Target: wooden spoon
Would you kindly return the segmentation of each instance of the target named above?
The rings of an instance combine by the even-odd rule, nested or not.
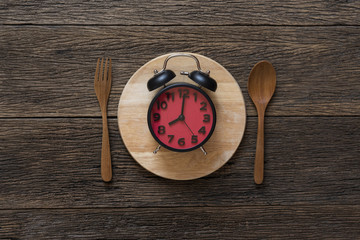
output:
[[[254,169],[254,180],[256,184],[260,184],[263,182],[264,170],[264,121],[265,111],[268,104],[272,97],[275,90],[276,84],[276,74],[275,70],[270,62],[266,61],[261,61],[256,64],[251,71],[249,76],[248,85],[248,92],[253,102],[256,107],[258,115],[258,125],[257,140],[255,160]]]

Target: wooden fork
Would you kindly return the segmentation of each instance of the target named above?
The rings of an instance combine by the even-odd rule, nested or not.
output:
[[[95,76],[94,86],[95,90],[102,114],[103,128],[102,142],[101,163],[101,175],[104,182],[109,182],[112,178],[112,172],[111,159],[110,148],[108,127],[107,118],[107,105],[110,92],[111,88],[111,59],[106,58],[104,71],[103,72],[104,61],[103,57],[100,64],[100,58],[98,58]],[[107,66],[109,61],[109,67]]]

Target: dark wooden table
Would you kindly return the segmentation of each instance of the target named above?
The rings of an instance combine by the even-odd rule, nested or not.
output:
[[[0,6],[0,239],[154,239],[243,239],[360,239],[360,1],[354,1],[163,1],[50,1],[18,1],[2,0]],[[133,160],[125,148],[120,136],[117,123],[117,109],[120,96],[127,81],[136,70],[148,61],[160,55],[179,51],[194,52],[210,57],[226,67],[240,85],[246,102],[247,124],[244,138],[234,157],[223,167],[211,175],[192,181],[172,181],[155,176],[142,168]],[[252,66],[257,62],[265,59],[272,62],[277,72],[277,90],[268,108],[265,124],[265,181],[260,187],[253,183],[253,165],[255,150],[257,119],[255,109],[247,93],[247,79]],[[93,79],[97,57],[108,56],[113,58],[113,83],[109,106],[109,121],[113,166],[113,181],[107,185],[100,178],[101,114],[93,87]]]

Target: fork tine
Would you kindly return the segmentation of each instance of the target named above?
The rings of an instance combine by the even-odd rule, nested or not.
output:
[[[103,79],[103,75],[102,77],[103,71],[103,60],[105,59],[101,58],[101,65],[99,75],[99,81],[102,81]]]
[[[108,59],[109,58],[106,58],[105,65],[104,73],[104,77],[103,80],[106,81],[107,81],[107,77],[108,71],[107,73],[108,69],[107,67]]]
[[[95,81],[98,81],[99,71],[99,66],[100,58],[98,58],[97,63],[95,75]]]

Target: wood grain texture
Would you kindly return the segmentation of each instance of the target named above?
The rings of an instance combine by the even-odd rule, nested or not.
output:
[[[200,0],[192,1],[180,1],[174,0],[162,1],[158,0],[148,1],[93,1],[85,2],[81,1],[59,2],[50,0],[38,2],[34,1],[19,1],[3,0],[0,4],[0,22],[7,24],[55,24],[60,25],[64,24],[101,25],[223,25],[232,25],[236,24],[249,25],[359,25],[360,4],[357,0],[343,1],[319,1],[315,0],[309,1],[282,1],[278,0],[269,2],[265,0],[253,2],[244,0],[236,1],[229,1],[213,0],[204,2]]]
[[[148,61],[160,55],[176,51],[185,51],[198,53],[211,58],[223,65],[237,80],[244,94],[248,116],[256,116],[255,110],[247,94],[247,79],[253,65],[260,60],[266,59],[272,62],[277,72],[277,90],[268,108],[267,116],[360,116],[360,73],[358,62],[360,62],[360,27],[300,27],[296,28],[284,27],[185,27],[91,27],[73,26],[65,27],[3,26],[0,31],[0,117],[101,116],[93,89],[93,77],[97,57],[102,56],[113,57],[113,82],[112,91],[109,101],[109,116],[116,116],[119,99],[124,86],[128,80],[137,69]],[[155,31],[158,37],[152,37]]]
[[[281,1],[227,1],[213,0],[205,1],[100,1],[16,1],[4,0],[0,4],[0,239],[147,239],[151,238],[184,239],[359,239],[360,168],[359,133],[360,119],[360,2],[352,0],[335,1],[299,0]],[[216,172],[204,178],[187,182],[178,182],[160,178],[143,169],[130,157],[119,135],[116,116],[120,96],[127,81],[138,68],[154,57],[177,51],[195,52],[211,58],[223,65],[236,79],[244,94],[248,118],[244,139],[234,157]],[[257,187],[253,182],[252,175],[256,136],[256,111],[247,94],[246,84],[252,66],[261,59],[272,62],[277,72],[277,90],[266,112],[265,127],[265,180],[263,185]],[[114,182],[107,184],[100,179],[101,131],[101,115],[93,89],[93,77],[96,59],[103,56],[113,57],[113,86],[109,104],[109,127],[113,158]]]
[[[109,128],[113,165],[113,181],[110,185],[103,183],[100,177],[101,130],[102,126],[101,118],[78,118],[0,119],[0,139],[6,139],[0,146],[0,209],[36,208],[73,208],[96,207],[153,207],[212,206],[299,205],[357,204],[360,197],[359,177],[360,173],[359,151],[360,117],[318,117],[314,118],[300,117],[268,117],[265,122],[265,181],[260,187],[253,184],[253,162],[255,151],[257,121],[256,117],[249,117],[243,141],[232,159],[220,169],[207,177],[191,181],[176,181],[160,178],[142,168],[133,160],[125,149],[120,137],[116,118],[109,119]]]
[[[339,239],[356,239],[360,234],[359,222],[360,214],[360,206],[317,206],[316,208],[304,206],[250,206],[229,208],[213,207],[189,208],[184,207],[178,208],[147,208],[135,209],[131,208],[121,209],[95,209],[51,210],[47,209],[33,210],[0,210],[0,235],[5,238],[18,239],[65,239],[81,238],[86,239],[225,239]]]

